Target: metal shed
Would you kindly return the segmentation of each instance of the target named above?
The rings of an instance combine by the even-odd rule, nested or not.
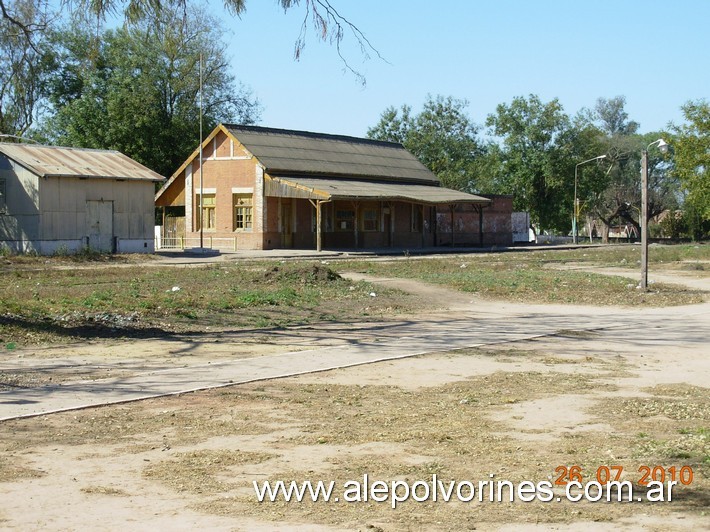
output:
[[[0,244],[17,252],[31,251],[48,254],[64,251],[72,252],[85,248],[106,252],[153,252],[154,206],[153,199],[156,182],[162,182],[164,178],[123,154],[115,151],[18,144],[0,143]]]

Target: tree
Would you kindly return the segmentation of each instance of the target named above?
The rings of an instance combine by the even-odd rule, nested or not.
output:
[[[19,137],[24,136],[36,121],[40,105],[46,94],[46,79],[53,66],[51,53],[44,35],[39,37],[30,45],[24,32],[14,21],[28,28],[44,27],[46,23],[46,14],[42,9],[42,4],[37,0],[16,0],[2,7],[9,18],[0,18],[0,133]]]
[[[224,48],[216,45],[221,39],[222,30],[218,21],[191,7],[185,15],[166,10],[135,25],[104,33],[99,41],[82,29],[73,26],[58,34],[59,67],[52,79],[51,101],[55,112],[47,124],[46,133],[54,143],[76,146],[119,150],[163,175],[170,175],[184,160],[199,142],[199,65],[201,53],[203,57],[203,102],[205,130],[209,131],[220,121],[228,122],[253,123],[258,119],[259,106],[246,89],[236,84],[234,77],[228,74]]]
[[[300,32],[294,47],[294,56],[297,61],[305,48],[309,25],[313,28],[318,38],[335,45],[338,54],[347,69],[364,83],[364,76],[352,68],[342,53],[341,45],[347,33],[354,37],[363,55],[367,57],[370,50],[380,56],[379,52],[374,48],[361,30],[346,18],[327,0],[277,0],[278,5],[286,11],[303,5],[304,15]],[[186,13],[198,3],[191,0],[78,0],[73,3],[62,0],[62,4],[69,7],[74,15],[86,16],[93,15],[99,22],[104,21],[107,15],[123,12],[126,22],[132,24],[159,16],[161,12]],[[44,28],[15,15],[11,8],[13,0],[0,0],[0,19],[15,28],[22,33],[28,45],[32,46],[36,33]],[[223,0],[224,7],[231,15],[238,16],[246,10],[246,0]]]
[[[545,229],[569,230],[571,217],[572,195],[571,177],[574,171],[574,134],[569,117],[565,113],[557,98],[545,104],[535,94],[528,97],[515,97],[510,105],[502,104],[497,106],[496,113],[488,116],[486,123],[491,129],[493,134],[501,139],[500,159],[501,163],[497,180],[500,188],[514,194],[514,209],[529,211],[533,221]]]
[[[710,104],[704,100],[687,102],[682,108],[687,124],[672,127],[676,137],[673,142],[675,153],[675,175],[679,178],[683,188],[687,195],[685,203],[690,218],[696,220],[693,224],[695,236],[699,238],[704,223],[706,233],[710,220]]]
[[[639,127],[638,123],[634,121],[629,121],[628,113],[625,110],[626,99],[625,96],[617,96],[611,99],[603,98],[598,98],[593,111],[585,110],[581,112],[588,117],[588,121],[595,124],[601,131],[610,136],[619,135],[628,135],[636,133]]]
[[[640,234],[640,217],[641,191],[640,166],[641,153],[650,143],[665,135],[661,131],[642,135],[636,133],[640,124],[630,120],[625,109],[625,97],[618,96],[610,99],[599,98],[593,111],[585,110],[580,113],[577,119],[578,125],[596,129],[599,137],[595,143],[596,155],[604,154],[607,156],[608,170],[604,180],[586,196],[589,215],[603,223],[602,240],[607,241],[610,228],[617,224],[625,224],[635,228],[636,234]],[[667,210],[676,208],[678,184],[670,172],[671,164],[670,159],[653,150],[649,154],[649,193],[648,214],[649,220]]]
[[[25,44],[32,48],[33,45],[32,38],[35,32],[43,31],[47,26],[47,18],[44,16],[36,17],[38,13],[46,14],[42,8],[47,6],[42,2],[25,2],[9,0],[0,0],[0,21],[7,31],[11,31],[16,37],[23,40]],[[27,6],[31,6],[32,16],[28,17]]]
[[[640,236],[641,188],[641,153],[650,144],[659,138],[669,136],[661,132],[654,132],[643,135],[619,135],[604,138],[608,160],[611,165],[608,172],[609,178],[605,189],[596,192],[590,199],[590,214],[604,224],[602,236],[603,241],[608,241],[609,228],[617,224],[631,225]],[[649,181],[648,186],[648,221],[669,209],[673,210],[678,207],[678,180],[672,176],[672,160],[656,150],[650,150],[648,160]]]
[[[483,153],[476,136],[479,128],[466,116],[467,102],[450,97],[438,96],[434,98],[429,94],[420,113],[414,116],[410,106],[404,105],[398,110],[391,106],[383,112],[377,125],[369,129],[367,134],[370,138],[401,143],[438,177],[444,186],[471,192],[476,191],[476,160]]]

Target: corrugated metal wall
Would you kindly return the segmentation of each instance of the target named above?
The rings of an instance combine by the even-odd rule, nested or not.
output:
[[[53,178],[42,179],[40,186],[41,238],[45,240],[58,240],[85,237],[87,233],[86,201],[113,201],[113,228],[114,236],[124,239],[143,239],[152,240],[154,229],[154,184],[148,181],[120,181],[103,179]]]

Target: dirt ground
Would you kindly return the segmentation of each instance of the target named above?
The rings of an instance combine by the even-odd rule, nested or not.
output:
[[[619,529],[682,530],[710,529],[710,340],[710,307],[709,303],[668,310],[676,316],[693,315],[702,328],[694,335],[666,337],[660,313],[648,314],[648,332],[616,327],[592,331],[594,316],[604,316],[610,309],[589,308],[590,330],[561,330],[556,335],[472,349],[465,349],[183,395],[17,420],[0,423],[0,528],[68,530],[86,529],[345,530],[453,530],[524,529],[593,530],[606,525]],[[257,502],[252,481],[359,480],[430,480],[433,474],[448,481],[510,480],[555,481],[563,469],[580,466],[585,480],[592,480],[600,467],[624,466],[623,478],[638,488],[644,467],[693,467],[693,481],[677,488],[670,503],[503,502],[405,502],[393,510],[388,503]],[[100,378],[229,357],[268,355],[312,347],[312,336],[253,334],[218,342],[205,342],[186,354],[172,353],[168,345],[148,340],[51,347],[17,355],[45,368],[23,374],[24,384]],[[475,306],[478,315],[540,312],[540,307],[487,301],[409,280],[388,280],[389,286],[418,293],[434,306],[456,313]],[[708,290],[709,279],[695,276],[692,282]],[[319,337],[322,346],[337,339]]]

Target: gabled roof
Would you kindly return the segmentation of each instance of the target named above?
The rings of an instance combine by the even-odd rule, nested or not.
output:
[[[439,179],[400,144],[345,136],[251,126],[220,124],[201,143],[204,149],[220,131],[238,143],[265,168],[267,180],[268,195],[317,199],[390,199],[435,204],[469,203],[474,204],[489,204],[490,199],[441,187]],[[156,194],[156,202],[167,191],[199,153],[199,146]],[[280,191],[279,186],[286,187],[290,192]]]
[[[117,151],[73,148],[22,144],[0,143],[0,152],[38,176],[43,177],[70,177],[118,179],[144,181],[163,181],[165,178],[123,154]]]
[[[345,136],[251,126],[224,124],[225,129],[232,135],[252,154],[256,157],[270,175],[300,175],[361,178],[438,185],[439,179],[400,144]]]

